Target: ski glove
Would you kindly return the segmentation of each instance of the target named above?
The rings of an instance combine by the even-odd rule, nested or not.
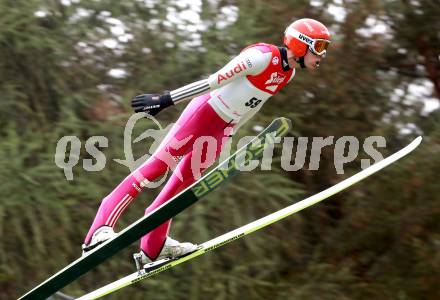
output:
[[[136,113],[139,112],[144,112],[148,113],[153,116],[157,114],[163,109],[174,104],[172,100],[171,96],[169,92],[165,92],[164,94],[143,94],[139,95],[132,99],[132,107]]]

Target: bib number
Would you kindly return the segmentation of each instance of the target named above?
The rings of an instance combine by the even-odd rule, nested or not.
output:
[[[245,106],[253,108],[257,107],[257,106],[263,101],[254,97],[253,98],[249,100],[249,101],[245,103]]]

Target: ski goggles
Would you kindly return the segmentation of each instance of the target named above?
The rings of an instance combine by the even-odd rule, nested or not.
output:
[[[325,39],[314,39],[298,31],[291,27],[289,27],[286,31],[286,35],[290,36],[308,45],[311,52],[317,55],[321,56],[326,54],[326,51],[330,43],[330,41]]]

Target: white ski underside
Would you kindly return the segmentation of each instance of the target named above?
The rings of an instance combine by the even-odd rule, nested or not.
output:
[[[94,299],[104,296],[122,288],[152,276],[203,254],[265,227],[330,197],[346,189],[356,183],[366,178],[398,160],[411,152],[421,143],[422,138],[420,135],[404,148],[384,159],[327,189],[294,204],[250,223],[206,242],[200,245],[199,249],[188,255],[168,262],[157,268],[149,271],[136,272],[98,289],[79,298],[79,300]],[[157,264],[164,263],[162,261]]]

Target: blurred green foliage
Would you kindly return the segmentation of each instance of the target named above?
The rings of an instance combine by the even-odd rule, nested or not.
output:
[[[254,134],[253,125],[266,125],[276,116],[290,117],[294,123],[293,136],[355,136],[361,141],[371,135],[383,135],[387,141],[384,156],[400,148],[419,133],[424,135],[423,145],[413,154],[380,174],[319,205],[205,256],[108,297],[112,299],[391,299],[440,299],[440,184],[440,109],[427,114],[423,109],[425,96],[438,101],[440,96],[439,31],[440,4],[435,0],[412,1],[318,1],[282,0],[200,1],[200,27],[194,28],[190,18],[179,25],[169,13],[189,9],[180,0],[122,1],[0,0],[0,208],[0,291],[2,299],[14,299],[79,256],[81,244],[101,200],[127,175],[128,169],[112,161],[123,158],[123,128],[130,115],[129,99],[138,93],[170,90],[205,77],[217,70],[244,47],[255,42],[281,43],[284,27],[296,18],[307,17],[319,19],[331,28],[334,40],[319,72],[298,71],[294,81],[266,104],[261,113],[244,126],[237,137]],[[243,174],[205,200],[184,212],[173,221],[172,235],[178,239],[202,242],[326,188],[360,169],[360,157],[346,168],[346,175],[336,175],[332,147],[323,149],[319,171],[309,171],[306,166],[298,172],[285,172],[275,163],[276,169]],[[133,246],[67,287],[64,292],[77,296],[134,270],[130,254],[138,249]],[[79,163],[74,169],[74,181],[67,181],[54,161],[56,142],[65,135],[76,135],[83,143]],[[87,173],[81,166],[82,159],[89,157],[83,146],[88,137],[106,135],[110,147],[103,149],[107,159],[105,170]],[[158,190],[144,192],[120,220],[118,230],[139,218]],[[173,122],[183,109],[182,105],[160,113],[159,120],[165,124]],[[408,99],[414,85],[431,87],[432,93]],[[114,25],[121,21],[128,36],[115,37]],[[111,76],[111,69],[125,69],[126,77]],[[146,121],[135,128],[140,132],[153,126]],[[369,26],[386,27],[387,31],[361,30]],[[150,146],[146,145],[135,149],[138,158]],[[187,44],[189,39],[200,39],[200,45]],[[401,130],[410,123],[412,131]]]

